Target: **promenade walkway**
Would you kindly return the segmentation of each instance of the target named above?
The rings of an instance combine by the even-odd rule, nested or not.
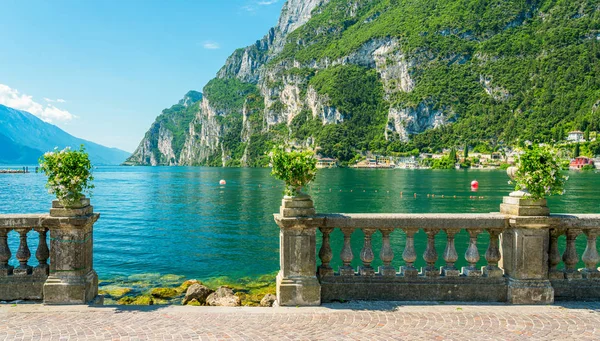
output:
[[[191,340],[339,340],[343,339],[366,340],[530,340],[534,339],[555,340],[583,339],[600,340],[600,303],[561,303],[551,306],[523,306],[460,304],[430,304],[420,305],[395,302],[352,302],[347,304],[335,303],[313,308],[256,308],[246,307],[236,308],[165,306],[135,307],[88,307],[82,306],[0,305],[0,340]]]

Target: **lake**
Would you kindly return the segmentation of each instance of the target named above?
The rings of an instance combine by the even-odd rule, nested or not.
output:
[[[279,230],[273,219],[273,213],[278,212],[284,185],[271,177],[269,169],[158,167],[101,167],[95,170],[96,186],[92,200],[95,211],[102,214],[95,226],[94,247],[95,268],[101,279],[113,279],[151,273],[156,275],[175,274],[187,278],[208,279],[218,277],[238,278],[259,276],[277,271],[279,266]],[[512,191],[504,171],[469,170],[447,171],[422,170],[327,169],[318,171],[317,179],[307,191],[312,194],[318,213],[347,213],[368,212],[407,213],[452,212],[475,213],[497,212],[503,196]],[[0,213],[47,213],[52,199],[44,187],[45,175],[33,174],[0,174]],[[600,213],[600,174],[571,172],[565,196],[548,200],[552,213]],[[393,266],[402,266],[403,234],[397,231],[391,236],[395,255]],[[338,266],[342,240],[340,230],[332,235],[334,258],[332,265]],[[352,240],[355,256],[354,265],[360,264],[358,255],[362,246],[361,232],[357,231]],[[462,256],[467,246],[467,234],[463,231],[457,238],[457,252]],[[426,235],[421,231],[416,237],[417,254],[423,254]],[[436,240],[440,259],[445,245],[445,236],[441,232]],[[14,255],[18,243],[16,233],[12,232],[9,239]],[[487,234],[479,237],[482,257],[485,252]],[[374,251],[378,255],[381,243],[378,233],[374,238]],[[471,180],[479,180],[479,192],[470,192]],[[30,247],[34,253],[37,235],[30,233]],[[220,179],[227,180],[227,185],[219,186]],[[435,194],[435,198],[428,198],[426,194]],[[415,266],[424,265],[421,259]],[[11,264],[17,263],[13,256]]]

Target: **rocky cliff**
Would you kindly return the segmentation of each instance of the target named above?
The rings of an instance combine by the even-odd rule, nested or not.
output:
[[[192,119],[199,110],[199,105],[202,100],[202,94],[195,91],[190,91],[175,105],[168,109],[163,110],[162,114],[158,116],[133,154],[125,161],[124,165],[148,165],[155,166],[162,165],[173,166],[179,164],[179,156],[186,138],[186,132]]]
[[[260,166],[268,163],[265,153],[276,144],[318,147],[321,154],[347,161],[362,152],[400,153],[415,149],[433,150],[465,144],[511,144],[521,140],[551,142],[559,129],[600,129],[600,114],[591,109],[600,97],[600,4],[591,0],[554,1],[538,0],[484,1],[457,0],[290,0],[285,3],[278,25],[253,45],[235,51],[214,79],[204,87],[202,100],[185,111],[186,118],[178,121],[181,146],[174,147],[175,131],[156,122],[130,161],[142,164],[237,166]]]

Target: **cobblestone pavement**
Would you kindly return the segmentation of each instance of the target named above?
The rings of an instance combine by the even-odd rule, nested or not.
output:
[[[563,303],[552,306],[522,306],[455,304],[409,304],[398,302],[353,302],[344,304],[331,304],[314,308],[240,308],[156,306],[152,307],[101,307],[22,305],[0,305],[0,340],[73,340],[84,339],[117,340],[332,340],[344,339],[367,340],[521,340],[542,339],[546,340],[589,339],[600,340],[600,303]]]

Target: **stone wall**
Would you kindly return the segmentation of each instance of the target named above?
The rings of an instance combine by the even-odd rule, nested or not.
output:
[[[481,214],[314,214],[312,202],[308,206],[306,197],[299,199],[285,198],[280,213],[274,217],[281,230],[281,269],[278,279],[278,299],[280,305],[318,305],[322,302],[354,300],[450,301],[501,302],[516,304],[548,304],[558,300],[600,300],[600,272],[597,267],[600,260],[595,242],[600,232],[600,214],[551,215],[544,200],[534,201],[524,198],[517,192],[503,200],[499,213]],[[457,255],[454,238],[456,234],[464,230],[470,235],[465,255]],[[402,254],[396,256],[391,245],[390,234],[395,231],[404,234],[406,240]],[[338,228],[343,234],[343,246],[339,255],[333,255],[331,247],[331,233]],[[414,245],[415,233],[422,230],[427,234],[427,245],[423,255],[417,255]],[[359,253],[353,252],[350,242],[354,230],[363,231],[363,247]],[[486,252],[480,255],[477,245],[479,236],[485,233],[490,236]],[[446,237],[445,251],[440,255],[435,247],[435,237],[440,233]],[[586,250],[579,256],[575,244],[577,236],[586,235]],[[372,240],[374,235],[381,239],[381,248],[377,256],[373,251]],[[557,240],[564,235],[566,239],[566,250],[560,254]],[[401,257],[405,265],[398,269],[390,265],[396,257]],[[329,265],[336,256],[343,263],[337,270]],[[322,247],[316,250],[317,229],[322,234]],[[377,270],[370,265],[378,256],[383,264]],[[420,257],[427,264],[421,268],[415,268],[414,263]],[[459,269],[454,265],[461,257],[468,265]],[[357,268],[350,266],[357,257],[363,264]],[[587,265],[584,269],[575,268],[580,259]],[[477,269],[476,264],[484,259],[487,265]],[[317,268],[315,253],[321,259],[321,265]],[[434,265],[441,259],[445,265],[439,268]]]

